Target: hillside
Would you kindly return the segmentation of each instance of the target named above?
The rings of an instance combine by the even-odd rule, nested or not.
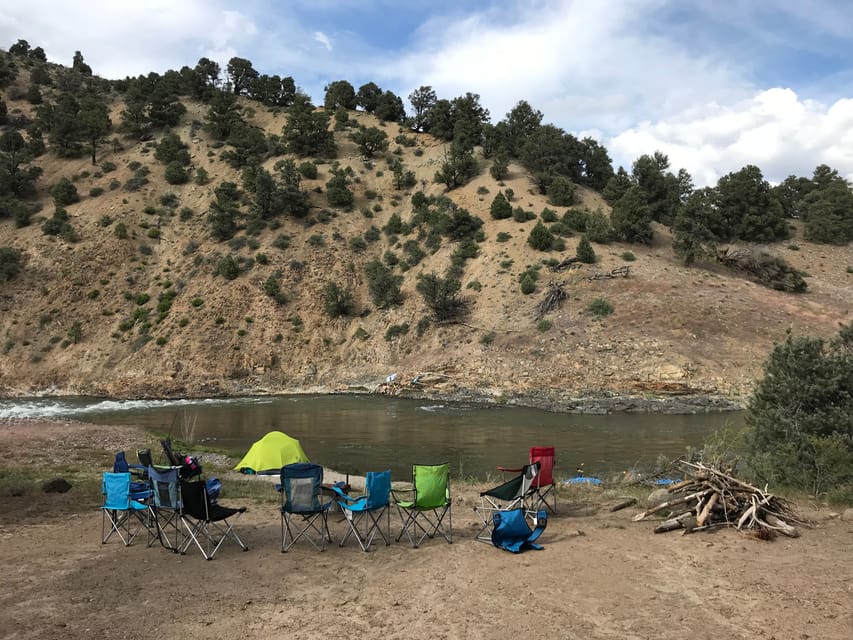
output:
[[[221,181],[240,183],[240,174],[220,159],[220,146],[201,127],[208,107],[184,98],[187,111],[174,131],[188,144],[193,165],[210,173],[207,184],[168,185],[154,156],[155,142],[121,139],[120,149],[104,143],[99,150],[98,164],[113,163],[116,169],[105,173],[88,158],[60,159],[49,151],[33,162],[43,169],[36,198],[44,205],[29,227],[17,228],[12,220],[0,218],[0,246],[18,247],[26,256],[22,273],[0,285],[0,396],[52,393],[109,396],[170,396],[373,389],[394,372],[406,391],[481,395],[502,403],[520,397],[547,406],[572,409],[574,397],[715,396],[743,400],[774,341],[783,340],[786,331],[829,337],[853,310],[853,258],[850,247],[810,244],[796,231],[793,239],[767,248],[809,274],[807,293],[796,295],[765,288],[717,265],[682,266],[672,252],[670,230],[657,224],[652,245],[593,244],[599,262],[572,271],[550,272],[543,260],[574,257],[579,236],[567,237],[564,251],[539,252],[526,243],[535,221],[493,220],[488,210],[497,191],[510,187],[516,195],[512,203],[538,215],[547,205],[561,216],[568,208],[549,205],[521,166],[512,163],[503,187],[488,174],[489,161],[480,157],[481,174],[464,186],[448,192],[432,180],[446,153],[446,144],[356,111],[349,116],[368,126],[383,127],[392,142],[387,152],[365,161],[346,131],[335,133],[340,167],[352,167],[355,202],[351,211],[330,209],[324,192],[333,165],[319,162],[317,179],[302,181],[313,209],[307,219],[281,218],[279,226],[249,237],[243,228],[230,243],[212,240],[205,214]],[[364,265],[418,236],[381,237],[362,251],[352,250],[350,240],[386,223],[395,212],[406,222],[412,215],[411,195],[421,187],[427,195],[445,195],[483,221],[486,239],[465,266],[461,290],[472,306],[465,324],[431,325],[420,336],[416,328],[429,313],[415,287],[419,273],[445,273],[456,245],[444,239],[439,249],[402,274],[403,305],[386,309],[375,309],[368,292]],[[79,242],[43,234],[40,222],[54,211],[48,188],[63,178],[72,179],[82,200],[66,207]],[[357,316],[331,319],[324,313],[322,291],[329,280],[353,288]],[[247,122],[279,136],[288,115],[240,98]],[[540,324],[535,311],[550,280],[564,285],[569,297]],[[31,116],[34,108],[23,98],[24,74],[2,93],[10,114]],[[395,191],[387,160],[398,158],[417,175],[415,190]],[[234,281],[215,274],[217,260],[229,254],[242,259],[243,271]],[[137,191],[109,187],[112,180],[124,185],[133,174],[133,162],[149,167],[148,183]],[[522,295],[518,275],[532,265],[541,265],[535,293]],[[599,194],[580,186],[578,207],[610,211]],[[264,291],[265,280],[277,273],[287,303],[279,304]],[[610,301],[615,312],[600,320],[586,309],[596,297]],[[167,289],[177,292],[162,320],[157,322],[157,297]],[[587,280],[625,264],[631,268],[629,278]],[[414,147],[399,147],[392,141],[400,132],[416,138]],[[150,337],[140,335],[137,325],[147,312],[151,317]],[[159,199],[168,192],[177,195],[177,207],[163,207]],[[117,125],[123,104],[116,98],[111,106],[111,121]],[[408,331],[387,339],[387,331],[408,324]],[[79,323],[79,341],[68,339],[73,324]],[[276,156],[263,163],[269,171],[284,156]],[[114,231],[121,222],[129,233],[123,240]],[[291,238],[286,249],[276,239],[283,234]],[[610,405],[630,409],[631,401]],[[102,195],[87,195],[100,186]]]

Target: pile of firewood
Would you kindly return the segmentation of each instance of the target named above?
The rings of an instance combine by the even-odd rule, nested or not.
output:
[[[791,537],[798,537],[799,533],[794,524],[809,526],[798,519],[791,506],[783,499],[737,479],[726,473],[702,464],[682,462],[678,465],[685,476],[684,480],[671,485],[666,489],[673,497],[633,517],[632,521],[640,521],[654,514],[667,514],[667,518],[653,530],[658,533],[681,529],[683,534],[720,527],[734,527],[739,530],[750,532],[760,539],[772,539],[777,533]]]

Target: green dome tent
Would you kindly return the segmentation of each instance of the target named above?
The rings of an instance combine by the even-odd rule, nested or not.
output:
[[[309,462],[308,458],[304,452],[299,441],[279,431],[273,431],[268,433],[252,445],[244,457],[234,469],[244,473],[267,474],[279,473],[282,466],[297,462]]]

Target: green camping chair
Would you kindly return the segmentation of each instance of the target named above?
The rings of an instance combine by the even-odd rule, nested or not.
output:
[[[448,543],[452,543],[452,523],[450,485],[450,468],[448,463],[437,465],[413,465],[412,480],[413,488],[405,491],[396,490],[392,491],[396,507],[402,523],[402,528],[395,541],[399,541],[403,535],[407,536],[412,546],[416,548],[427,538],[431,538],[440,533]],[[447,527],[443,526],[445,515],[447,519]],[[401,499],[397,494],[404,494],[405,499]]]

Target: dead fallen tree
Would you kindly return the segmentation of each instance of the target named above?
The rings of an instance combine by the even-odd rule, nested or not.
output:
[[[653,530],[658,533],[681,529],[683,534],[723,527],[733,527],[742,531],[748,531],[760,539],[771,539],[778,534],[798,538],[799,532],[794,525],[809,526],[804,522],[799,520],[791,506],[783,499],[735,478],[728,474],[708,466],[681,461],[678,466],[686,479],[667,488],[671,498],[633,517],[633,521],[640,521],[654,515],[666,514],[666,519]]]
[[[551,282],[548,287],[544,297],[539,303],[536,308],[536,319],[539,320],[543,318],[545,314],[558,307],[567,296],[564,289],[560,283]]]
[[[610,279],[620,277],[628,277],[630,274],[630,269],[629,265],[624,265],[614,269],[609,272],[597,272],[583,279],[593,281],[595,280]]]
[[[730,268],[747,274],[760,284],[781,291],[800,293],[807,291],[807,284],[798,270],[792,267],[782,257],[771,255],[766,251],[755,248],[725,248],[718,251],[716,257],[719,262]]]
[[[553,272],[559,272],[563,271],[568,270],[578,269],[582,267],[582,262],[579,258],[575,257],[569,257],[558,263],[551,266],[550,269]]]

